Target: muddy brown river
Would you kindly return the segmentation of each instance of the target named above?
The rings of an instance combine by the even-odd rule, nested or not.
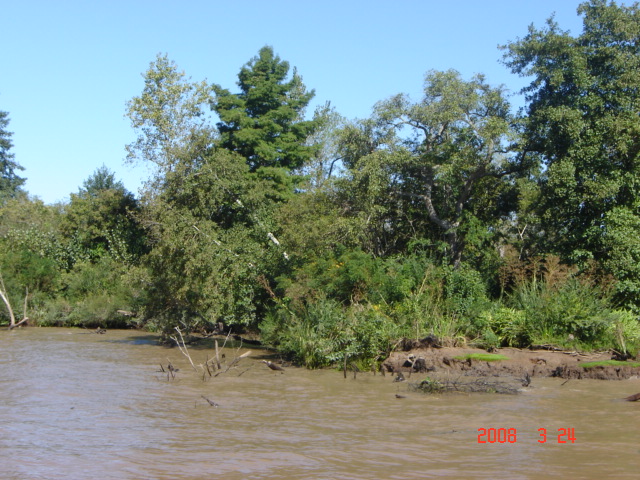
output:
[[[407,383],[393,383],[390,376],[363,374],[345,379],[341,372],[287,368],[284,374],[270,371],[261,361],[266,352],[252,348],[225,349],[226,362],[251,349],[252,353],[227,372],[214,378],[196,373],[178,350],[157,345],[153,334],[131,331],[109,331],[105,335],[83,334],[81,330],[32,328],[12,332],[0,331],[0,453],[0,479],[215,479],[411,479],[434,478],[496,479],[637,479],[640,475],[640,404],[617,400],[640,391],[640,380],[611,381],[581,380],[534,379],[531,387],[516,396],[477,394],[427,395],[408,391]],[[211,348],[191,348],[190,352],[196,364],[214,356]],[[180,370],[172,380],[157,370],[170,361]],[[202,396],[220,405],[212,407]],[[487,430],[484,436],[478,439],[481,427]],[[423,379],[415,374],[409,381]]]

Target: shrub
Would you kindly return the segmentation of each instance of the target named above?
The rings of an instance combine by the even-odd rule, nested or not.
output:
[[[309,368],[319,368],[339,364],[346,360],[359,363],[361,367],[365,365],[370,366],[372,361],[383,358],[390,352],[393,340],[399,336],[397,327],[392,320],[371,306],[358,306],[344,307],[334,300],[328,299],[321,299],[300,308],[295,312],[283,306],[271,310],[260,326],[261,334],[265,343],[275,348],[296,362]]]
[[[531,340],[531,326],[527,323],[525,312],[511,308],[496,305],[495,307],[482,311],[471,319],[466,335],[479,337],[479,345],[484,348],[496,348],[500,346],[505,346],[524,347],[529,345]]]
[[[76,264],[73,270],[61,276],[61,293],[55,298],[41,302],[40,308],[35,319],[40,325],[63,326],[81,326],[89,328],[101,327],[116,328],[122,328],[129,325],[128,318],[117,313],[117,310],[131,310],[135,300],[131,290],[125,281],[126,276],[124,267],[109,257],[103,257],[97,263],[81,262]]]
[[[486,307],[488,302],[486,286],[480,275],[477,271],[463,265],[456,269],[449,267],[445,267],[444,288],[446,310],[449,314],[465,317],[472,313],[476,309],[482,309]]]
[[[526,327],[532,340],[541,343],[556,343],[560,345],[568,345],[574,342],[580,343],[589,348],[597,348],[611,345],[612,339],[610,326],[612,321],[611,312],[607,299],[597,287],[570,277],[567,281],[551,285],[547,282],[531,282],[518,286],[507,302],[515,308],[524,312]]]
[[[609,326],[611,335],[614,337],[617,349],[622,353],[626,354],[628,353],[633,356],[637,355],[640,344],[640,323],[637,316],[632,312],[625,310],[616,310],[611,313]]]

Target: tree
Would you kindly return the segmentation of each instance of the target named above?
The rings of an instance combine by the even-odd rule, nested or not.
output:
[[[250,324],[256,320],[256,312],[262,290],[256,279],[264,270],[264,258],[269,252],[264,233],[247,213],[247,206],[255,206],[250,197],[254,195],[246,177],[248,168],[241,156],[225,150],[211,151],[202,159],[198,170],[179,177],[172,175],[164,183],[164,187],[145,208],[144,221],[148,228],[152,250],[144,260],[150,274],[145,315],[155,319],[156,324],[165,331],[170,331],[180,323],[190,329],[209,329],[221,321],[231,324]]]
[[[288,170],[299,168],[313,156],[316,147],[305,143],[308,137],[315,131],[318,121],[303,121],[304,110],[314,95],[314,91],[307,92],[301,78],[294,69],[291,79],[287,80],[289,72],[289,63],[280,59],[274,52],[272,47],[264,46],[257,55],[242,68],[237,78],[241,93],[233,94],[218,85],[213,86],[216,96],[212,104],[213,110],[218,114],[220,121],[217,126],[221,136],[219,145],[240,155],[245,158],[252,172],[265,167],[284,168]]]
[[[88,178],[83,182],[83,186],[79,189],[79,194],[83,196],[95,197],[105,190],[114,190],[120,192],[123,196],[134,197],[131,193],[127,191],[122,182],[115,179],[115,174],[104,165],[99,168]]]
[[[146,250],[144,231],[137,217],[140,210],[138,202],[132,193],[127,191],[121,181],[116,181],[113,172],[104,166],[99,168],[85,181],[77,194],[71,194],[71,201],[65,208],[65,214],[60,226],[61,231],[79,254],[78,260],[82,259],[94,261],[105,255],[109,255],[115,260],[131,265],[136,262]]]
[[[433,238],[425,228],[427,224],[446,242],[449,259],[453,265],[459,266],[467,241],[475,229],[486,232],[490,224],[509,211],[504,202],[508,176],[519,169],[515,155],[509,150],[512,120],[502,89],[489,86],[481,74],[468,81],[463,81],[457,71],[429,72],[425,77],[424,99],[414,104],[403,94],[377,104],[374,119],[344,131],[344,157],[355,182],[364,186],[373,202],[369,208],[368,219],[378,214],[382,222],[379,230],[389,233],[414,230],[414,236],[425,235]]]
[[[211,90],[206,82],[192,83],[166,55],[159,54],[143,76],[145,84],[142,94],[127,103],[127,115],[130,119],[132,126],[138,133],[136,141],[126,147],[128,161],[143,160],[155,164],[161,173],[173,170],[177,163],[190,155],[189,150],[190,145],[202,137],[203,133],[211,134],[203,108],[211,99]]]
[[[316,124],[314,131],[307,139],[307,145],[315,145],[315,151],[313,157],[298,170],[308,180],[305,186],[306,190],[317,190],[327,186],[330,181],[340,176],[343,172],[342,158],[339,152],[339,140],[341,128],[345,126],[345,119],[331,105],[329,101],[315,109],[313,120]]]
[[[129,148],[134,154],[159,166],[156,181],[148,185],[143,200],[143,222],[147,230],[151,250],[144,263],[151,277],[144,280],[147,285],[146,315],[156,319],[160,328],[170,330],[180,321],[189,328],[209,328],[221,320],[231,324],[248,324],[254,322],[266,301],[266,293],[257,281],[260,276],[275,272],[284,260],[284,253],[275,236],[274,210],[294,193],[294,177],[287,168],[280,166],[263,166],[250,172],[250,160],[234,148],[228,148],[223,134],[219,137],[203,115],[201,107],[209,87],[203,84],[190,84],[172,63],[163,58],[145,73],[145,88],[142,95],[129,102],[129,115],[140,134],[137,142]],[[278,148],[295,148],[295,142],[284,142]],[[250,94],[252,105],[261,101]],[[258,112],[254,111],[256,121],[260,120]],[[241,73],[241,79],[251,75]],[[290,111],[284,108],[279,113]]]
[[[524,91],[528,104],[524,130],[526,152],[541,156],[543,168],[540,184],[541,201],[538,209],[549,249],[569,261],[583,264],[592,259],[600,262],[624,284],[627,292],[636,291],[633,302],[640,306],[640,285],[621,259],[640,261],[634,239],[626,236],[639,223],[640,187],[640,88],[640,9],[637,3],[627,7],[603,0],[592,0],[579,5],[578,12],[583,18],[583,31],[575,37],[562,30],[551,17],[545,28],[537,29],[531,26],[526,36],[505,46],[505,63],[515,73],[533,78]]]
[[[25,179],[18,176],[15,172],[17,170],[24,170],[24,168],[14,161],[14,154],[9,152],[13,146],[11,139],[12,133],[6,130],[9,123],[8,113],[0,110],[0,201],[4,201],[8,198],[14,197],[21,190],[20,187],[24,184]]]

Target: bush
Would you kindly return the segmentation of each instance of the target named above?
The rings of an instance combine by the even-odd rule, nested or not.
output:
[[[481,310],[487,307],[488,301],[486,285],[478,272],[462,264],[459,268],[455,269],[449,267],[445,267],[444,287],[445,301],[446,309],[448,313],[461,317],[469,317],[474,311]]]
[[[525,312],[511,308],[504,307],[496,305],[492,308],[481,312],[471,320],[466,335],[479,337],[477,343],[483,348],[496,348],[502,346],[525,347],[531,344],[531,326],[527,323]]]
[[[640,346],[640,323],[636,314],[625,310],[616,310],[611,313],[609,326],[611,335],[614,337],[617,349],[624,354],[629,354],[633,356],[637,356]]]
[[[317,368],[342,364],[345,360],[358,362],[361,366],[370,366],[372,361],[384,359],[390,351],[393,342],[398,336],[398,329],[391,319],[372,306],[360,306],[344,307],[334,300],[328,299],[320,299],[294,312],[282,306],[271,310],[260,326],[264,342],[273,347],[296,362],[309,368]]]
[[[524,312],[526,325],[532,340],[538,343],[553,343],[569,346],[577,343],[589,348],[598,348],[610,346],[612,341],[610,326],[612,321],[610,306],[606,297],[597,287],[570,277],[567,281],[551,285],[547,282],[531,282],[520,285],[509,298],[508,303],[515,308]]]
[[[331,298],[344,305],[357,304],[391,304],[402,301],[410,292],[418,287],[430,262],[418,257],[398,258],[377,258],[360,250],[351,250],[341,247],[335,254],[331,254],[303,265],[294,272],[291,277],[279,277],[279,292],[294,302],[313,302],[320,298]]]
[[[109,257],[103,257],[96,263],[82,262],[76,264],[73,270],[63,275],[62,279],[61,295],[44,303],[36,321],[42,325],[63,326],[81,326],[89,328],[101,327],[110,328],[123,328],[129,325],[128,318],[117,313],[117,310],[132,310],[135,299],[131,290],[125,281],[126,273],[123,266]]]

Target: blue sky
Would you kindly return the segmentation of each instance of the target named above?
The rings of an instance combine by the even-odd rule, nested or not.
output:
[[[134,133],[124,115],[126,102],[143,91],[142,74],[159,53],[165,53],[196,82],[204,79],[235,91],[238,70],[265,45],[272,45],[279,56],[297,68],[308,88],[317,90],[314,105],[330,101],[337,111],[349,119],[368,117],[375,103],[397,93],[406,93],[419,100],[425,71],[455,68],[467,79],[476,73],[484,73],[491,84],[503,84],[514,93],[526,83],[498,63],[502,55],[497,46],[526,35],[529,24],[541,27],[553,12],[560,26],[578,35],[582,22],[575,12],[580,0],[395,0],[325,0],[313,2],[301,0],[189,1],[150,0],[68,1],[0,0],[2,57],[0,72],[0,110],[8,112],[16,161],[26,169],[19,174],[27,179],[27,191],[48,203],[67,200],[95,170],[105,164],[135,194],[148,174],[147,168],[124,165],[125,145],[134,140]],[[518,106],[522,101],[517,97],[512,100]]]

